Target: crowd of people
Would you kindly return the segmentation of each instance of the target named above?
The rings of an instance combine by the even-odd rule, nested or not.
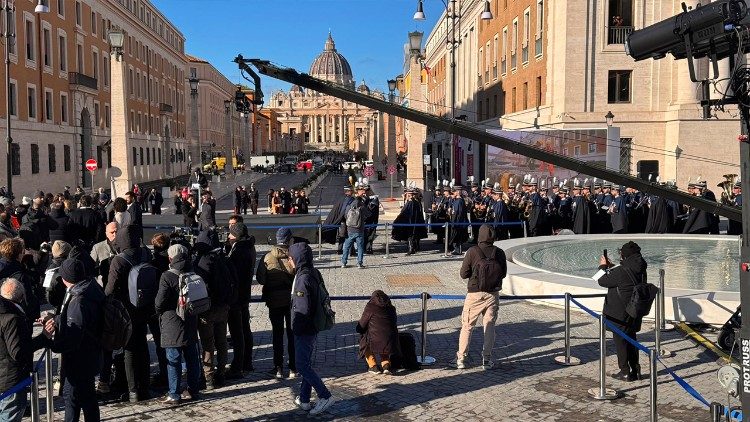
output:
[[[278,190],[270,189],[267,194],[268,206],[268,210],[269,214],[309,214],[310,199],[304,189],[296,189],[288,190],[284,187],[280,187]]]

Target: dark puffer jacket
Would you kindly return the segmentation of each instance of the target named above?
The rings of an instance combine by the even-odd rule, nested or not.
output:
[[[50,243],[59,240],[70,242],[71,240],[71,235],[69,218],[62,207],[57,208],[53,208],[50,213],[49,220],[49,237]]]
[[[507,265],[506,256],[503,250],[493,246],[495,236],[494,229],[489,225],[485,224],[480,227],[477,239],[479,244],[468,249],[464,258],[460,271],[461,278],[468,279],[467,288],[469,293],[480,292],[476,276],[473,272],[474,267],[479,261],[485,257],[491,257],[494,253],[494,257],[500,265],[503,279],[507,274]],[[502,279],[501,279],[497,289],[493,291],[499,291],[502,286]]]
[[[318,299],[319,284],[322,277],[319,271],[313,267],[313,256],[312,251],[307,243],[298,243],[290,246],[289,253],[295,264],[296,274],[293,285],[292,298],[292,329],[294,334],[306,336],[314,335],[318,333],[314,323],[316,312]]]
[[[250,301],[252,281],[255,270],[255,266],[257,255],[255,244],[255,239],[252,235],[238,240],[229,246],[228,259],[232,263],[236,273],[238,295],[236,304],[244,304],[244,307]]]
[[[364,359],[365,351],[369,346],[370,351],[376,356],[400,355],[397,322],[397,317],[396,310],[387,294],[380,290],[376,290],[372,294],[371,298],[365,307],[364,311],[356,327],[356,331],[362,335],[359,344],[359,357]]]
[[[31,337],[32,333],[30,325],[24,313],[12,302],[0,297],[0,344],[0,391],[6,391],[28,376],[32,368],[33,350]]]
[[[10,277],[15,277],[21,282],[24,287],[25,293],[25,301],[22,305],[26,314],[28,321],[30,327],[40,315],[40,302],[41,284],[32,277],[31,273],[27,270],[17,261],[9,261],[4,258],[0,258],[0,280]]]
[[[633,292],[633,288],[636,283],[647,283],[647,277],[646,272],[647,268],[647,264],[640,253],[637,253],[624,258],[619,266],[614,267],[608,270],[598,281],[599,285],[608,289],[604,304],[603,311],[607,318],[621,325],[627,325],[633,327],[639,332],[641,323],[641,318],[635,320],[627,314],[625,308],[631,297]],[[603,265],[600,269],[604,269]]]
[[[156,311],[159,316],[159,321],[161,332],[161,347],[182,347],[194,344],[198,341],[197,326],[197,317],[192,315],[186,315],[183,321],[176,313],[179,295],[178,285],[180,276],[170,271],[166,271],[162,274],[155,302]],[[192,272],[189,257],[177,256],[169,266],[180,273]]]

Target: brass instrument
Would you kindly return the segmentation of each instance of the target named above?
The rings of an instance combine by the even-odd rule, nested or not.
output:
[[[735,196],[732,191],[737,179],[738,175],[736,174],[726,174],[722,176],[726,179],[717,185],[717,187],[722,188],[721,198],[720,202],[725,205],[734,205]]]
[[[533,203],[528,199],[527,199],[523,202],[525,202],[525,206],[523,214],[524,219],[528,220],[530,218],[530,214],[533,208]]]

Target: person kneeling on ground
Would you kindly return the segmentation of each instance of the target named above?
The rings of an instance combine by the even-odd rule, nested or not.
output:
[[[455,367],[459,369],[466,369],[465,361],[468,354],[468,348],[473,327],[479,319],[483,316],[484,338],[482,357],[482,364],[484,369],[491,369],[494,365],[491,352],[494,345],[495,333],[495,326],[499,304],[499,292],[502,287],[502,281],[507,273],[507,266],[505,252],[501,249],[493,246],[495,235],[494,230],[491,225],[485,224],[480,227],[478,237],[478,245],[471,247],[466,253],[460,271],[461,278],[468,279],[467,288],[467,293],[461,317],[462,326],[459,339],[459,345]]]
[[[356,331],[361,334],[359,356],[365,359],[369,368],[367,372],[377,374],[381,373],[377,363],[376,356],[380,356],[382,374],[391,375],[391,355],[399,355],[399,342],[396,310],[387,294],[380,290],[375,290],[372,294],[356,327]]]

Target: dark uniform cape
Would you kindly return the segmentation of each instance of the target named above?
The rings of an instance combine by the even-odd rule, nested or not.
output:
[[[611,233],[626,233],[628,226],[628,217],[627,202],[623,196],[618,196],[617,198],[613,198],[611,204],[614,204],[613,210],[612,214],[604,213],[609,215],[610,219]]]
[[[641,191],[629,196],[629,208],[630,208],[628,216],[628,233],[643,233],[645,230],[648,209],[645,205],[647,199]]]
[[[611,216],[608,211],[611,205],[615,200],[614,196],[610,194],[602,194],[601,200],[599,203],[598,212],[600,216],[599,222],[598,233],[613,233],[615,229],[613,229]],[[623,213],[627,214],[627,209],[625,206],[623,209]]]
[[[417,239],[423,239],[427,238],[427,229],[422,208],[421,202],[415,199],[407,200],[393,223],[394,224],[391,235],[393,240],[398,241],[407,241],[412,235]],[[399,226],[399,224],[416,224],[420,226]]]
[[[489,217],[494,224],[495,240],[505,240],[509,238],[509,226],[497,224],[500,223],[505,223],[509,221],[509,211],[507,205],[501,200],[497,200],[492,206]]]
[[[376,236],[376,226],[379,221],[379,210],[380,204],[377,196],[373,196],[371,197],[367,197],[365,201],[365,206],[368,211],[367,217],[365,220],[365,225],[370,227],[365,227],[365,239],[369,250],[371,248]]]
[[[322,239],[322,242],[330,244],[336,244],[340,227],[344,221],[346,215],[345,211],[349,205],[354,199],[350,196],[345,196],[335,204],[327,216],[323,226],[321,235]]]
[[[683,209],[682,205],[673,200],[667,200],[666,203],[672,217],[672,227],[669,233],[681,233],[684,226],[685,219],[678,218]]]
[[[668,202],[663,197],[652,196],[645,231],[645,233],[658,234],[671,233],[673,229],[675,218],[674,212],[675,210],[669,206]]]
[[[567,229],[571,230],[573,221],[573,211],[572,206],[573,200],[569,197],[565,198],[560,198],[559,203],[557,209],[557,213],[559,217],[560,221],[559,226],[560,229]]]
[[[691,210],[683,229],[683,234],[718,234],[718,224],[716,216],[705,211],[693,207]],[[706,190],[701,196],[706,199],[715,201],[715,197],[711,191]]]
[[[451,222],[449,236],[449,244],[461,244],[467,242],[469,237],[468,230],[468,221],[466,207],[464,198],[460,197],[459,198],[451,200],[450,205],[452,212],[450,219]]]
[[[728,222],[728,226],[727,235],[742,235],[742,223],[737,221],[731,220],[731,218]],[[735,196],[733,203],[736,206],[740,208],[742,207],[742,194]]]
[[[529,227],[529,236],[545,236],[551,234],[548,223],[547,206],[547,201],[537,192],[530,195],[530,202],[532,205],[528,221]]]
[[[572,220],[573,224],[572,229],[575,234],[590,234],[592,227],[591,228],[592,219],[590,202],[582,195],[573,197],[572,202],[572,210],[573,216]]]
[[[435,198],[435,202],[436,208],[433,212],[431,218],[431,232],[437,235],[439,239],[444,237],[445,233],[445,229],[442,225],[448,221],[448,216],[447,212],[449,201],[449,199],[441,195],[441,196]]]

